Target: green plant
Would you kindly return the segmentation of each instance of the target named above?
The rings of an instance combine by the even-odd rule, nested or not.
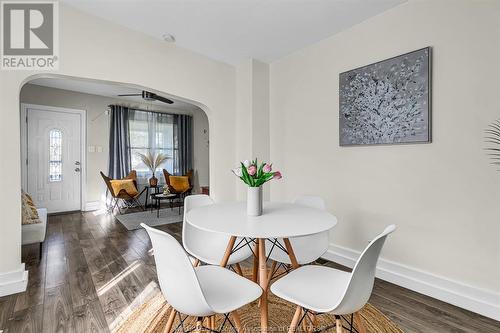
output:
[[[160,165],[166,161],[169,157],[165,154],[159,153],[154,152],[152,153],[148,150],[147,154],[137,153],[141,160],[148,168],[152,173],[153,178],[155,174]]]
[[[232,170],[232,172],[250,187],[259,187],[265,183],[273,179],[281,179],[282,175],[280,171],[272,171],[272,164],[264,162],[259,165],[257,159],[251,161],[246,160],[240,163],[241,166]]]
[[[485,140],[488,144],[492,145],[486,148],[487,154],[491,160],[491,164],[496,165],[500,165],[500,118],[494,122],[488,126],[488,127],[485,131],[486,137],[485,135]]]

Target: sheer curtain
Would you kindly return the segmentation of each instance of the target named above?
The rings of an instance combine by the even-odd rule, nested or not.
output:
[[[137,171],[139,177],[145,179],[150,177],[150,172],[140,159],[137,153],[145,153],[148,151],[165,154],[170,158],[160,167],[166,169],[172,174],[183,174],[192,168],[192,156],[193,152],[192,135],[192,117],[188,115],[181,115],[156,112],[150,112],[138,110],[130,110],[128,118],[128,127],[130,140],[129,151],[131,162],[131,168]],[[163,182],[163,175],[160,168],[155,176]]]

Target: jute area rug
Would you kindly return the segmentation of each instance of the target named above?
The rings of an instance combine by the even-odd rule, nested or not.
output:
[[[158,294],[135,310],[115,331],[120,333],[141,332],[163,332],[171,309],[161,293]],[[269,302],[269,332],[277,332],[286,333],[293,316],[296,306],[290,303],[280,299],[269,292],[268,300]],[[361,310],[361,315],[363,319],[364,325],[368,333],[404,333],[393,322],[373,306],[368,304]],[[238,310],[244,329],[246,333],[260,333],[260,314],[257,300]],[[318,328],[332,327],[335,323],[335,319],[333,315],[326,314],[318,316]],[[185,323],[185,329],[190,331],[195,325],[195,318],[189,318]],[[223,316],[219,315],[217,318],[217,330],[223,321]],[[234,332],[230,326],[226,324],[223,332],[231,333]],[[177,315],[176,319],[172,327],[172,331],[180,324],[179,320]],[[324,332],[335,332],[335,328],[330,328]],[[346,320],[343,327],[350,327]],[[302,332],[304,331],[301,327],[297,332]],[[209,326],[205,320],[204,326]],[[181,327],[176,332],[182,332]],[[348,328],[343,332],[349,332]]]

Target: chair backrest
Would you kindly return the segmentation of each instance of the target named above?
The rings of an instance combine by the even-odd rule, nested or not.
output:
[[[140,225],[146,229],[152,242],[158,277],[161,290],[166,300],[175,309],[184,314],[194,316],[202,316],[213,311],[207,303],[202,291],[197,277],[193,267],[187,255],[181,245],[170,235],[160,230],[148,226],[143,223]]]
[[[370,243],[365,249],[359,257],[353,270],[351,276],[349,283],[345,291],[342,299],[333,311],[336,314],[340,315],[353,313],[361,309],[367,302],[371,294],[373,287],[376,270],[376,266],[381,250],[388,235],[396,229],[396,225],[389,225],[385,230],[374,239]]]
[[[193,187],[193,180],[194,170],[192,169],[190,169],[184,176],[188,177],[188,179],[190,187]],[[167,184],[170,188],[170,176],[173,176],[165,169],[163,169],[163,173],[165,180],[166,186]]]
[[[165,169],[163,169],[163,173],[165,180],[165,184],[168,186],[170,186],[170,173]]]
[[[189,248],[189,244],[192,242],[203,242],[204,237],[212,233],[208,233],[192,226],[188,223],[186,223],[186,214],[194,208],[214,204],[214,201],[207,195],[200,194],[202,195],[191,195],[186,197],[184,203],[184,213],[182,233],[182,237],[183,243],[186,248]]]
[[[100,173],[106,185],[108,190],[112,196],[113,197],[117,197],[119,193],[115,193],[111,184],[111,180],[113,180],[113,179],[107,176],[106,176],[101,170]],[[132,179],[137,191],[137,174],[136,170],[131,170],[124,179]]]
[[[115,194],[113,189],[111,185],[111,178],[107,177],[101,170],[100,173],[106,185],[108,190],[113,197],[115,197]]]
[[[323,255],[328,250],[329,242],[329,231],[325,231],[317,234],[299,237],[295,237],[290,240],[299,264],[305,264],[313,262]],[[323,210],[326,210],[326,206],[325,202],[321,197],[315,196],[301,196],[296,199],[294,203],[312,208]],[[308,249],[306,250],[300,250],[302,249]]]

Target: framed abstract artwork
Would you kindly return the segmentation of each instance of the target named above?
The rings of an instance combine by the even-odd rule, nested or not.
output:
[[[341,73],[339,77],[339,141],[341,146],[364,145],[427,143],[431,142],[431,47],[421,49],[368,65]]]

